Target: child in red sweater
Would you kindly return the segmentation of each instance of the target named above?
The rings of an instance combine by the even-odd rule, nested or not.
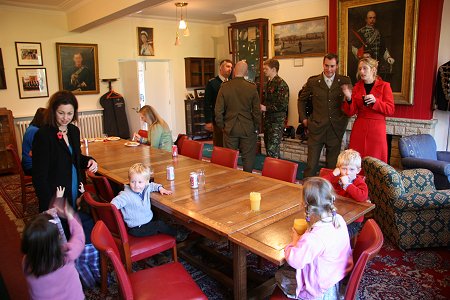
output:
[[[337,162],[337,167],[331,172],[323,176],[322,177],[330,181],[335,190],[336,194],[349,198],[359,202],[364,202],[368,200],[368,188],[363,176],[356,176],[361,170],[361,156],[356,150],[349,149],[340,153]],[[362,227],[362,223],[364,219],[364,215],[347,226],[350,237],[351,239],[358,234]]]

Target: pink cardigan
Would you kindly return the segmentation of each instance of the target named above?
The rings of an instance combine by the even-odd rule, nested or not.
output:
[[[78,273],[75,267],[74,261],[80,256],[84,248],[85,242],[85,238],[82,227],[74,217],[69,223],[70,231],[72,235],[68,243],[63,246],[66,251],[65,263],[62,267],[51,273],[36,278],[34,275],[30,275],[25,272],[25,276],[28,283],[30,298],[33,299],[74,300],[85,299]]]
[[[322,295],[325,291],[340,281],[352,270],[353,266],[352,252],[351,248],[346,224],[342,216],[337,215],[340,226],[339,228],[335,228],[332,223],[316,222],[311,229],[304,233],[296,245],[288,244],[285,249],[285,257],[290,266],[296,269],[296,275],[297,287],[296,292],[297,298],[306,299],[315,299]]]

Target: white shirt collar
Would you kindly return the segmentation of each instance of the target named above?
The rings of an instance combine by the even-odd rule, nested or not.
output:
[[[335,77],[336,73],[330,78],[328,78],[323,72],[323,77],[326,83],[328,79],[332,81],[330,82],[333,82]]]
[[[220,74],[218,74],[219,78],[223,81],[221,82],[224,82],[228,80]]]

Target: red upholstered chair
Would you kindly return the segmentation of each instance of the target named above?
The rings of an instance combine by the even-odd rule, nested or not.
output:
[[[174,237],[164,234],[158,234],[146,237],[135,237],[131,235],[128,235],[127,229],[122,217],[121,213],[112,203],[101,203],[94,200],[88,191],[83,194],[84,199],[92,209],[94,220],[100,220],[104,222],[114,237],[116,243],[119,247],[121,251],[121,256],[122,260],[125,264],[126,270],[130,273],[132,272],[131,265],[132,263],[152,256],[172,248],[173,257],[174,261],[177,261],[176,241]],[[105,259],[103,258],[101,262],[102,280],[102,292],[106,292],[106,279],[107,281]]]
[[[353,256],[354,266],[348,281],[345,294],[345,300],[354,300],[366,265],[369,260],[376,256],[383,244],[383,234],[374,219],[368,219],[358,236],[355,247],[353,250]],[[289,299],[277,286],[270,300]]]
[[[102,221],[98,221],[93,228],[91,236],[94,246],[102,253],[102,257],[108,257],[111,261],[115,270],[119,286],[120,294],[122,299],[207,299],[195,282],[186,271],[180,263],[176,262],[166,264],[159,266],[138,271],[134,273],[127,273],[124,268],[120,260],[118,249],[110,232],[107,227]]]
[[[270,177],[276,179],[282,180],[288,182],[295,183],[296,179],[298,164],[288,161],[274,158],[270,157],[266,157],[263,167],[262,172],[262,176]]]
[[[142,129],[138,131],[138,134],[143,138],[147,139],[148,137],[148,131],[146,130],[142,130]]]
[[[178,134],[178,136],[174,144],[176,144],[178,149],[178,151],[181,155],[181,151],[184,141],[188,139],[188,136],[185,134]]]
[[[368,219],[357,238],[356,244],[353,250],[353,254],[354,266],[347,285],[345,296],[345,300],[354,300],[367,263],[371,259],[376,256],[383,244],[384,239],[381,230],[374,219]]]
[[[98,176],[93,173],[89,171],[86,172],[86,173],[93,183],[98,198],[104,202],[110,202],[114,197],[114,193],[109,182],[107,178],[103,176]]]
[[[180,153],[182,155],[190,157],[194,159],[202,160],[203,145],[204,144],[196,141],[186,139],[183,143],[182,149]]]
[[[239,151],[237,150],[226,148],[215,146],[213,148],[211,159],[211,163],[218,164],[227,167],[236,169],[237,168],[237,164],[239,153]]]
[[[20,158],[19,157],[15,147],[11,144],[9,144],[6,148],[7,150],[10,154],[15,165],[16,172],[19,174],[20,178],[21,190],[21,194],[22,212],[25,214],[27,206],[27,194],[32,194],[35,192],[32,183],[32,177],[30,176],[25,175],[22,167]]]

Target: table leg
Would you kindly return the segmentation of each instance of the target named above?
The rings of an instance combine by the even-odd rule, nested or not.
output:
[[[247,264],[246,249],[238,245],[239,244],[232,243],[233,247],[233,278],[234,300],[247,299]]]

